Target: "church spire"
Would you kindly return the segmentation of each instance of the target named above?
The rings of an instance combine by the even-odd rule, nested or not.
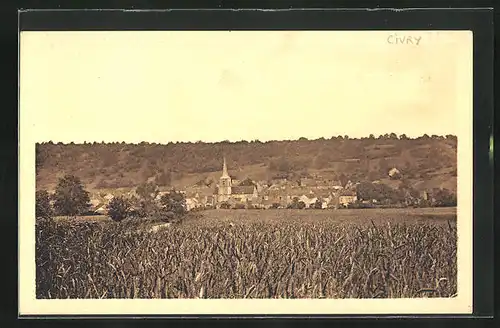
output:
[[[226,160],[225,156],[224,155],[223,162],[223,170],[222,177],[224,178],[229,177],[227,169]]]

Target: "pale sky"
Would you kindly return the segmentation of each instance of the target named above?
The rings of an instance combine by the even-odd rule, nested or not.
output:
[[[88,142],[97,141],[154,142],[165,143],[171,141],[271,140],[328,137],[339,135],[358,137],[396,132],[414,136],[425,134],[457,134],[458,108],[469,108],[458,103],[459,93],[472,93],[472,36],[471,32],[391,31],[273,31],[113,31],[97,32],[21,32],[20,113],[25,128],[29,126],[37,141]],[[412,37],[413,44],[394,44],[395,40]],[[420,38],[417,46],[415,38]]]

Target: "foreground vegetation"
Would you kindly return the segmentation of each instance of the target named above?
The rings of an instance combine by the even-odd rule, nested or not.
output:
[[[389,298],[412,297],[450,297],[456,295],[456,249],[457,235],[454,221],[429,219],[425,221],[410,223],[404,220],[361,220],[348,224],[329,219],[307,220],[248,220],[229,218],[233,211],[227,211],[226,217],[219,220],[187,219],[155,233],[141,227],[145,222],[136,220],[95,222],[42,219],[37,222],[36,257],[37,267],[36,288],[37,298]]]

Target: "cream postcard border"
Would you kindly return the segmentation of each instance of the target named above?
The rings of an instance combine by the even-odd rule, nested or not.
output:
[[[472,313],[472,231],[473,143],[472,124],[473,113],[472,96],[473,77],[472,70],[473,36],[471,31],[440,31],[440,33],[461,33],[465,35],[461,42],[467,43],[467,51],[457,52],[457,77],[455,81],[461,92],[457,92],[458,160],[457,166],[458,188],[457,228],[458,232],[458,296],[454,298],[392,299],[367,299],[363,300],[347,299],[303,299],[289,300],[267,299],[215,299],[211,300],[193,299],[139,300],[37,300],[35,294],[35,176],[35,144],[38,140],[31,129],[35,123],[30,120],[30,107],[23,107],[25,101],[22,90],[24,72],[22,64],[23,57],[32,54],[23,54],[20,48],[20,73],[19,142],[19,215],[18,221],[19,251],[19,274],[18,278],[19,308],[19,315],[79,315],[132,314],[137,315],[160,314],[185,315],[192,314],[237,314],[241,315],[252,314],[346,314],[432,314],[445,313],[449,314]],[[317,33],[351,33],[348,31],[322,31]],[[391,31],[366,32],[365,33],[391,33]]]

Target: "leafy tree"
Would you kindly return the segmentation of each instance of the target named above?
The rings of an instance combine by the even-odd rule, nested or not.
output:
[[[152,215],[157,211],[157,206],[155,200],[159,192],[158,187],[152,182],[147,182],[140,185],[136,188],[136,192],[139,198],[139,209],[140,207],[139,213],[141,216],[145,216]]]
[[[131,201],[126,198],[122,196],[117,196],[112,199],[108,205],[108,215],[112,220],[117,221],[121,221],[128,217],[130,213],[131,209]]]
[[[314,206],[315,209],[322,209],[322,203],[321,199],[318,198],[315,203]]]
[[[360,200],[372,200],[374,199],[380,202],[391,203],[395,204],[404,200],[404,193],[400,190],[396,190],[384,184],[376,184],[368,182],[362,182],[357,187],[357,195]]]
[[[50,201],[50,197],[49,193],[45,190],[38,190],[40,191],[36,191],[36,217],[39,218],[48,218],[52,217],[53,213],[53,210]]]
[[[377,189],[377,185],[370,182],[361,182],[357,187],[357,197],[362,200],[371,200],[373,199],[380,200],[380,194],[378,190]]]
[[[180,216],[184,215],[186,212],[186,200],[183,194],[174,190],[173,190],[168,193],[162,196],[160,200],[161,209],[165,210],[169,212],[173,212],[175,215]]]
[[[398,139],[397,135],[394,133],[390,133],[389,138],[394,140]]]
[[[294,209],[298,208],[298,206],[299,198],[297,197],[293,197],[292,202],[286,207],[290,209]]]
[[[54,196],[54,207],[57,213],[60,215],[72,216],[81,215],[87,212],[91,207],[89,194],[85,189],[80,179],[73,175],[67,175],[60,179],[56,188]]]

